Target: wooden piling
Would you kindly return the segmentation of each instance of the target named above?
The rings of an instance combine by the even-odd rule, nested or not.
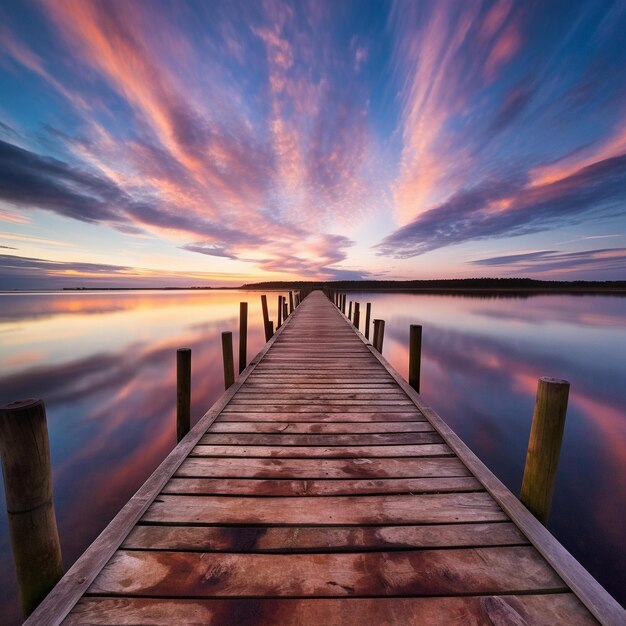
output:
[[[248,302],[240,302],[240,315],[239,338],[239,373],[241,373],[245,368],[247,364],[247,338],[248,306]]]
[[[289,294],[289,306],[290,314],[293,313],[294,309],[294,296],[293,291],[290,291]]]
[[[286,298],[283,298],[283,319],[286,320],[286,319],[289,315],[289,311],[288,304]]]
[[[410,325],[409,352],[409,384],[418,394],[420,391],[421,350],[422,338],[422,325]]]
[[[191,381],[191,349],[187,348],[179,348],[176,354],[177,387],[176,396],[176,430],[177,442],[180,442],[190,430]]]
[[[43,400],[25,400],[0,406],[0,446],[7,512],[22,609],[25,616],[29,616],[63,575],[62,557],[53,500],[49,441]]]
[[[341,309],[343,314],[345,315],[346,309],[346,293],[342,294],[342,304]]]
[[[233,341],[232,343],[232,332],[228,331],[229,332],[222,332],[222,347],[223,359],[224,379],[225,389],[228,389],[233,384],[235,379],[234,374]]]
[[[277,329],[281,326],[282,322],[283,310],[283,296],[279,294],[278,298],[277,317]]]
[[[543,376],[539,379],[520,496],[522,502],[545,526],[549,516],[566,416],[570,382]]]
[[[269,333],[269,315],[267,302],[267,298],[264,293],[261,297],[263,317],[263,323],[265,332],[265,336],[266,342],[270,339],[273,333]]]
[[[354,313],[353,324],[357,329],[358,330],[359,329],[360,319],[360,304],[357,302],[355,302],[354,309]]]
[[[366,305],[365,329],[364,333],[367,340],[370,336],[370,330],[371,308],[371,303],[367,302]]]
[[[348,315],[348,319],[352,320],[352,309],[353,301],[350,301],[349,304]]]
[[[373,345],[382,355],[383,347],[385,321],[380,319],[374,319],[374,338]]]

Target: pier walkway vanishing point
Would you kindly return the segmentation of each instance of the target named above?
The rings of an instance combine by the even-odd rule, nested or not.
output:
[[[306,298],[224,395],[186,436],[29,618],[26,624],[160,624],[267,625],[490,624],[494,625],[624,623],[624,611],[493,475],[321,292],[315,290]]]

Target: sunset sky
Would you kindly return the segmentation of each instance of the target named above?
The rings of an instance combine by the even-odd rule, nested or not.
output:
[[[0,289],[82,286],[233,285],[267,279],[394,279],[493,276],[527,276],[543,279],[626,279],[626,3],[620,0],[514,0],[297,1],[184,1],[0,0]]]

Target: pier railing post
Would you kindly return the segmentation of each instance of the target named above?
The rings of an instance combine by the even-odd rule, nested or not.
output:
[[[364,333],[367,340],[370,336],[370,330],[371,308],[371,303],[367,302],[366,305],[365,329]]]
[[[248,302],[240,302],[240,315],[239,338],[239,373],[241,373],[245,368],[247,364],[247,338],[248,306]]]
[[[223,359],[224,379],[225,389],[228,389],[234,382],[234,362],[233,353],[232,332],[222,332],[222,347]]]
[[[383,348],[385,321],[380,319],[374,319],[374,337],[373,344],[374,348],[378,350],[378,352],[382,354]]]
[[[353,301],[349,301],[348,318],[349,319],[351,320],[352,318],[352,311]]]
[[[278,298],[277,319],[277,329],[281,326],[282,322],[283,306],[283,296],[279,294]]]
[[[289,311],[288,306],[286,299],[287,298],[283,298],[283,319],[286,320],[289,315]]]
[[[344,315],[345,315],[346,309],[346,294],[344,293],[342,297],[342,303],[341,310]]]
[[[294,309],[294,296],[293,291],[289,291],[289,306],[290,314],[293,313]]]
[[[271,337],[274,332],[270,332],[269,321],[269,315],[267,302],[267,298],[264,293],[261,298],[263,317],[263,321],[265,334],[265,339],[267,343]]]
[[[0,447],[8,520],[22,608],[25,616],[29,616],[63,575],[62,557],[53,500],[50,454],[45,407],[42,400],[26,400],[0,406]]]
[[[353,324],[356,328],[357,330],[359,329],[360,319],[360,304],[357,302],[355,302],[354,309],[354,313]]]
[[[176,409],[176,428],[177,442],[180,442],[190,430],[191,379],[191,349],[187,348],[181,348],[177,350],[176,359],[177,364],[176,368],[177,374]]]
[[[409,352],[409,384],[418,394],[420,391],[421,352],[422,340],[422,325],[410,325]]]
[[[520,495],[521,502],[545,525],[549,516],[566,416],[570,382],[543,376],[538,382],[537,392]]]

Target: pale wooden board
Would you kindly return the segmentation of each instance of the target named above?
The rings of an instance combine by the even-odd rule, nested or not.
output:
[[[483,523],[406,526],[322,527],[304,526],[292,527],[234,526],[185,526],[139,525],[134,528],[124,542],[121,548],[137,550],[141,549],[179,551],[260,552],[294,553],[303,552],[346,552],[403,550],[422,548],[436,548],[528,545],[528,541],[511,522]]]
[[[278,419],[279,414],[287,414],[292,421],[387,421],[399,421],[403,419],[414,421],[425,418],[412,405],[382,406],[360,405],[362,406],[348,405],[330,406],[326,404],[292,405],[283,404],[269,405],[229,405],[220,414],[219,420],[227,419],[230,414],[238,416],[238,420],[256,421],[256,415],[265,414],[270,419]]]
[[[331,626],[403,626],[482,625],[507,626],[524,625],[543,626],[566,625],[589,626],[597,623],[574,594],[560,594],[418,598],[374,598],[316,599],[267,599],[167,600],[163,599],[87,597],[81,600],[66,622],[68,626],[90,624],[94,626],[107,626],[113,623],[128,626],[170,626],[174,624],[205,624],[243,626],[302,626],[308,624]]]
[[[483,490],[481,485],[474,477],[429,477],[427,478],[395,478],[371,480],[361,479],[292,480],[288,479],[172,478],[163,488],[164,494],[283,496],[310,496],[418,493],[433,493],[479,491]]]
[[[320,525],[415,524],[449,523],[489,521],[507,521],[507,517],[488,494],[481,492],[469,493],[425,494],[405,495],[301,497],[265,497],[261,500],[253,497],[189,496],[159,495],[143,516],[141,522],[189,524],[237,524]]]
[[[332,446],[328,447],[316,446],[226,445],[198,445],[190,452],[189,457],[258,457],[283,458],[359,458],[382,457],[416,457],[453,456],[451,451],[446,444],[420,444],[416,445],[390,445],[368,446]]]
[[[179,477],[286,478],[307,479],[344,478],[408,478],[431,477],[458,477],[471,475],[463,463],[455,458],[409,458],[397,459],[393,458],[349,459],[277,459],[239,458],[235,459],[221,458],[190,458],[183,462],[174,475]]]
[[[217,433],[210,431],[200,440],[199,444],[203,445],[260,446],[265,445],[288,446],[369,446],[406,445],[442,443],[442,439],[437,432],[394,433],[332,434],[284,434],[277,432],[267,434],[249,433]]]
[[[387,552],[294,554],[250,554],[212,553],[208,556],[200,552],[133,551],[119,550],[107,564],[89,588],[88,593],[142,596],[206,597],[217,596],[279,597],[396,596],[512,593],[539,590],[559,591],[565,589],[562,581],[532,547],[523,546]]]
[[[435,432],[431,424],[422,417],[423,421],[402,421],[356,422],[352,421],[330,422],[295,422],[274,420],[270,421],[216,421],[209,430],[207,434],[218,433],[314,433],[318,434],[343,433],[347,434],[354,433],[404,433]]]
[[[368,403],[364,404],[340,402],[326,402],[319,404],[299,404],[295,403],[289,404],[281,403],[276,405],[269,400],[267,403],[257,404],[230,404],[222,410],[222,415],[229,413],[244,413],[248,414],[265,412],[270,413],[352,413],[384,415],[394,413],[408,414],[413,419],[419,414],[412,405],[407,402],[383,403]]]

